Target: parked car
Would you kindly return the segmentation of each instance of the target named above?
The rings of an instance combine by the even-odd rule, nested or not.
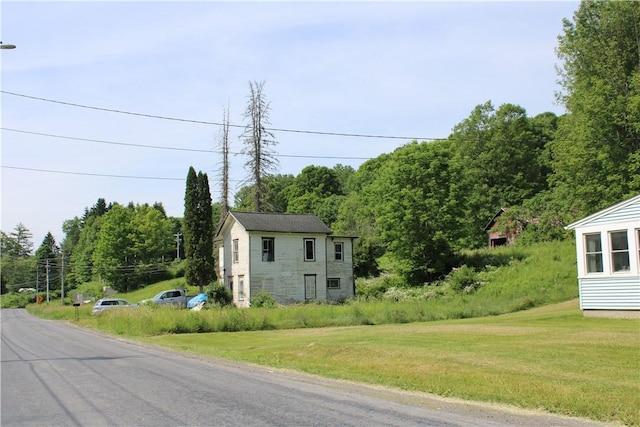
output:
[[[196,295],[187,295],[186,289],[172,289],[170,290],[162,291],[157,294],[151,299],[141,301],[140,304],[150,303],[149,302],[161,305],[170,304],[176,305],[182,307],[187,307],[187,303]]]
[[[106,309],[125,307],[136,307],[138,304],[133,304],[126,300],[119,298],[104,298],[97,301],[92,310],[92,314],[95,315],[101,312]]]

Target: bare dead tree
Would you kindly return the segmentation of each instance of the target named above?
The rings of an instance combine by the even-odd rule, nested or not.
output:
[[[266,191],[265,184],[263,178],[276,170],[278,164],[273,148],[277,143],[273,134],[268,130],[270,105],[266,100],[263,92],[264,82],[249,82],[250,93],[244,115],[247,123],[241,137],[245,148],[240,152],[248,157],[245,165],[250,174],[245,182],[253,187],[254,195],[254,211],[263,213]]]
[[[220,222],[223,220],[229,210],[229,151],[230,147],[229,138],[229,109],[228,106],[223,108],[223,112],[222,133],[220,139],[220,150],[222,154],[222,164],[220,174],[221,184],[222,188],[221,195],[220,218]]]

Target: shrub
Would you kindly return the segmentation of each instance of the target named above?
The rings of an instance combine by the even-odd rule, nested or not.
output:
[[[478,275],[473,268],[463,264],[463,266],[453,271],[448,275],[446,280],[449,284],[451,289],[457,292],[470,293],[481,287],[481,283],[478,278]]]
[[[255,297],[251,299],[251,306],[257,308],[273,308],[277,306],[277,303],[273,296],[265,292],[261,292]]]
[[[358,281],[356,288],[356,295],[365,299],[382,299],[387,291],[393,288],[400,288],[406,286],[401,277],[394,275],[386,274],[379,277]]]
[[[223,285],[215,283],[208,288],[207,293],[208,300],[210,304],[221,306],[226,306],[231,305],[233,301],[233,297],[229,289]]]
[[[10,293],[2,295],[0,304],[2,308],[25,308],[30,301],[31,295],[25,293],[21,294],[15,293]]]

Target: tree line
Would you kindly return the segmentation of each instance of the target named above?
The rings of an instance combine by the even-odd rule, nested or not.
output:
[[[508,208],[503,226],[519,234],[518,242],[525,243],[569,238],[562,226],[640,192],[640,2],[583,1],[571,19],[563,20],[563,33],[558,37],[559,79],[560,89],[556,96],[567,112],[559,116],[549,111],[529,118],[524,107],[511,103],[495,106],[490,100],[475,107],[452,131],[446,139],[425,142],[414,141],[362,164],[357,170],[340,164],[331,167],[308,165],[297,176],[277,173],[274,136],[267,131],[269,106],[260,83],[250,83],[250,99],[245,116],[249,123],[243,135],[249,173],[246,184],[234,195],[233,209],[273,212],[314,213],[338,234],[357,236],[354,256],[357,276],[375,276],[384,271],[399,275],[408,284],[418,285],[438,278],[461,264],[463,251],[487,245],[484,227],[500,208]],[[212,222],[187,231],[189,190],[201,201],[209,199],[198,174],[188,171],[184,218],[167,218],[161,206],[108,204],[101,199],[80,218],[64,221],[65,238],[60,248],[70,259],[69,280],[78,284],[98,275],[110,281],[128,265],[137,266],[130,272],[136,283],[118,285],[126,288],[154,278],[149,275],[162,274],[162,263],[175,258],[175,234],[205,237],[206,245],[228,208],[228,161],[228,141],[223,137],[222,199],[201,207]],[[9,235],[2,233],[3,266],[30,254],[21,229]],[[199,285],[212,278],[189,273],[189,282]],[[212,261],[193,261],[193,265],[214,271]],[[199,257],[214,256],[208,248],[192,248]],[[10,277],[2,269],[3,284],[22,280]]]

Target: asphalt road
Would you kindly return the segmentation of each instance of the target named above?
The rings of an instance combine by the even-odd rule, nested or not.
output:
[[[407,393],[241,364],[198,358],[101,334],[64,322],[41,320],[19,309],[2,309],[0,313],[1,341],[0,425],[4,427],[23,426],[375,426],[574,426],[597,425],[585,421],[499,407],[439,399],[427,394]]]

